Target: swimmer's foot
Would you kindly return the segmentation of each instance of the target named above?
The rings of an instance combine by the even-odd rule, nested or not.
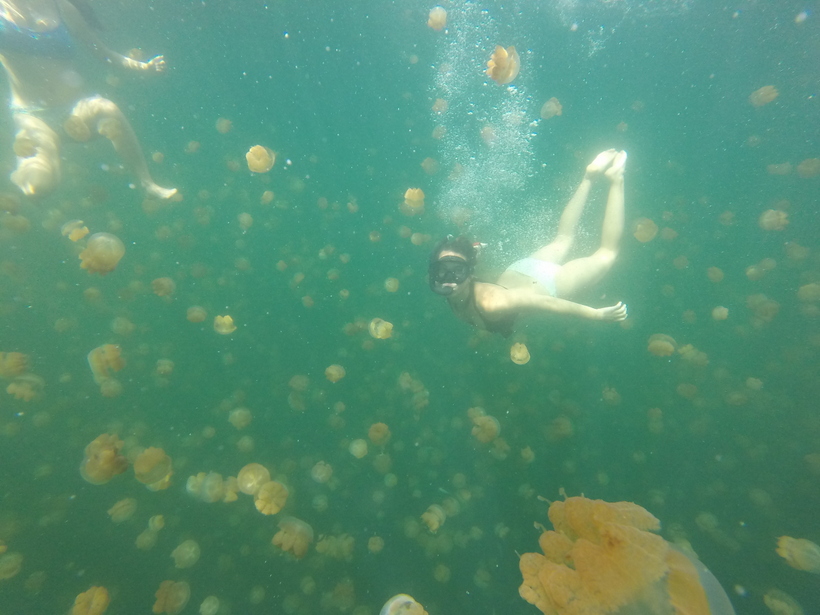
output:
[[[165,200],[171,198],[177,194],[178,190],[174,188],[169,189],[161,187],[153,183],[146,183],[142,187],[148,195],[154,197]]]
[[[589,177],[602,173],[612,162],[618,152],[614,149],[609,149],[597,155],[595,159],[586,167],[586,176]]]
[[[613,181],[622,180],[623,178],[625,166],[627,158],[627,154],[624,150],[617,152],[617,153],[608,169],[605,172],[606,177]]]

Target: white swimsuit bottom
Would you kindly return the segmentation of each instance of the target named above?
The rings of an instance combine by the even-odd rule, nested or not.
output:
[[[552,297],[558,297],[555,277],[561,266],[551,262],[529,257],[513,262],[507,269],[507,271],[513,271],[531,277],[541,284],[549,293]]]

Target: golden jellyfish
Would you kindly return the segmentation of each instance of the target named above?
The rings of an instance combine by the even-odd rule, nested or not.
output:
[[[153,279],[151,284],[152,290],[158,297],[168,297],[172,296],[176,289],[176,284],[171,278],[165,277]]]
[[[714,283],[720,283],[724,278],[724,272],[720,268],[712,266],[707,269],[707,276],[710,281]]]
[[[302,520],[292,517],[286,516],[280,520],[278,524],[279,530],[274,536],[271,543],[285,552],[290,552],[296,559],[300,559],[305,556],[314,538],[314,533],[312,527]]]
[[[95,381],[99,385],[112,377],[110,372],[117,372],[124,368],[126,362],[122,357],[120,345],[111,344],[105,344],[94,349],[88,353],[87,359]]]
[[[0,352],[0,377],[7,379],[12,379],[25,373],[28,369],[28,357],[22,353],[16,352]]]
[[[265,173],[271,170],[275,162],[275,153],[268,148],[260,145],[254,145],[246,154],[246,160],[250,171],[257,173]]]
[[[108,607],[110,602],[110,597],[106,588],[101,586],[92,586],[90,589],[77,595],[71,611],[71,615],[102,615]]]
[[[425,512],[421,515],[421,519],[431,533],[435,534],[439,530],[446,520],[447,516],[443,508],[439,504],[434,504],[429,506]]]
[[[237,478],[239,490],[243,493],[249,495],[255,495],[264,484],[270,482],[270,473],[266,467],[258,463],[251,463],[244,466],[239,472]]]
[[[221,117],[216,120],[215,127],[217,131],[221,134],[227,134],[232,128],[232,121],[226,118]]]
[[[658,232],[658,227],[655,222],[647,218],[640,218],[633,223],[633,235],[639,242],[644,243],[649,242],[655,238]]]
[[[510,349],[510,357],[513,363],[520,365],[527,364],[531,358],[528,348],[524,343],[519,342],[513,344]]]
[[[400,284],[399,279],[392,277],[385,279],[384,286],[386,291],[392,293],[398,291]]]
[[[125,472],[128,466],[128,460],[119,453],[124,444],[116,435],[102,434],[86,446],[84,459],[80,467],[80,472],[83,479],[92,484],[98,485],[106,483],[114,476]]]
[[[816,574],[820,574],[820,546],[806,539],[798,539],[787,536],[781,536],[778,540],[777,553],[786,560],[789,565],[795,569],[802,570]]]
[[[81,268],[88,270],[90,274],[96,273],[103,276],[111,272],[115,269],[125,253],[125,247],[122,241],[113,234],[103,232],[91,235],[85,247],[80,253],[78,257],[81,261]]]
[[[135,477],[138,481],[146,485],[150,490],[155,491],[166,489],[170,484],[170,479],[173,473],[172,464],[172,460],[162,448],[149,447],[143,451],[134,459],[133,466]]]
[[[759,218],[758,223],[760,228],[766,231],[782,231],[789,224],[788,213],[780,210],[769,209],[763,212]]]
[[[19,573],[22,567],[23,558],[22,554],[15,552],[8,552],[0,555],[0,580],[4,580],[11,579]]]
[[[368,438],[375,446],[385,446],[390,439],[392,435],[389,428],[385,423],[379,422],[371,425],[368,431]]]
[[[68,237],[72,242],[76,242],[88,235],[89,229],[84,224],[82,220],[72,220],[63,224],[61,228],[61,233],[64,237]]]
[[[486,74],[500,85],[506,85],[513,81],[520,71],[520,58],[514,46],[511,46],[506,49],[500,46],[496,46],[495,50],[487,64],[487,69]]]
[[[428,17],[427,25],[432,29],[436,31],[441,31],[446,27],[447,19],[447,12],[442,6],[435,6],[430,11]]]
[[[155,371],[156,375],[161,376],[167,376],[172,374],[174,370],[175,365],[173,361],[165,358],[160,358],[162,359],[158,359],[155,367]]]
[[[384,539],[379,536],[373,536],[368,539],[368,543],[367,547],[369,552],[374,554],[379,553],[383,550],[384,546]]]
[[[371,336],[376,339],[388,339],[392,336],[393,324],[380,318],[373,318],[368,325],[368,329]]]
[[[727,320],[729,313],[728,308],[722,306],[718,306],[712,309],[712,318],[717,321]]]
[[[240,213],[237,218],[239,223],[240,228],[244,234],[253,224],[253,217],[248,213]]]
[[[6,392],[11,395],[16,399],[28,402],[37,397],[44,387],[44,380],[40,377],[34,374],[24,374],[19,376],[11,383],[6,387]]]
[[[785,592],[776,588],[772,588],[763,595],[763,603],[767,606],[773,615],[804,615],[804,611],[800,604],[791,596]]]
[[[180,569],[189,568],[196,564],[200,557],[201,553],[200,547],[196,541],[188,539],[178,545],[171,553],[171,557],[174,561],[176,568]]]
[[[332,364],[326,368],[325,375],[328,381],[335,383],[339,381],[345,377],[346,371],[344,367],[340,365],[336,364]]]
[[[287,501],[289,493],[287,487],[281,483],[276,481],[269,481],[260,487],[255,496],[255,506],[263,515],[270,515],[278,513],[285,505]]]
[[[333,469],[331,465],[323,461],[319,461],[311,468],[311,478],[316,482],[322,484],[328,482],[332,476],[333,472]]]
[[[227,335],[233,333],[236,329],[233,319],[230,315],[217,315],[214,320],[214,329],[218,334]]]
[[[558,99],[554,97],[552,97],[544,103],[540,111],[541,118],[547,120],[553,117],[562,115],[562,106]]]
[[[352,455],[358,459],[360,459],[366,456],[368,452],[368,448],[367,443],[364,439],[356,439],[351,442],[348,449],[351,455]]]
[[[237,430],[241,430],[249,426],[252,420],[252,414],[250,410],[243,407],[232,409],[229,415],[228,420]]]
[[[137,508],[137,501],[133,498],[125,498],[115,503],[107,512],[112,521],[113,522],[119,524],[132,518]]]
[[[651,612],[727,615],[734,613],[728,598],[718,582],[701,563],[671,545],[654,533],[661,526],[657,519],[638,505],[628,502],[611,503],[579,497],[551,503],[548,515],[555,529],[541,533],[539,544],[543,553],[525,553],[518,562],[523,579],[518,594],[546,615],[578,613]]]
[[[412,215],[422,213],[424,209],[425,199],[425,195],[422,189],[418,188],[408,188],[405,193],[402,211],[407,214]]]
[[[195,323],[199,323],[204,321],[207,317],[207,311],[203,307],[199,306],[192,306],[187,309],[186,317],[189,322]]]
[[[341,560],[351,560],[355,544],[355,538],[348,534],[342,534],[337,536],[332,535],[323,537],[316,545],[316,551],[330,558]]]
[[[190,587],[186,581],[176,582],[170,580],[166,580],[161,583],[159,588],[155,594],[156,600],[152,608],[154,614],[160,615],[164,613],[168,615],[176,615],[184,609],[190,598]]]
[[[424,607],[413,598],[406,594],[398,594],[389,599],[383,606],[379,615],[428,615]]]
[[[275,196],[274,192],[269,190],[265,190],[260,198],[260,204],[265,205],[270,204],[274,200]]]
[[[677,347],[675,340],[669,336],[662,334],[653,334],[649,339],[647,349],[650,353],[656,356],[664,357],[673,355]]]
[[[756,107],[761,107],[775,100],[779,94],[778,90],[774,86],[768,85],[760,88],[752,93],[749,98],[751,104]]]
[[[499,436],[501,428],[497,419],[488,415],[480,415],[472,418],[473,427],[471,433],[480,443],[490,443]]]
[[[217,615],[219,611],[220,607],[220,603],[219,599],[215,596],[212,595],[205,598],[201,604],[199,610],[200,615]]]
[[[427,157],[422,161],[421,166],[424,171],[427,175],[433,175],[437,173],[439,168],[439,164],[438,161],[431,157]]]
[[[796,168],[798,176],[802,178],[811,178],[820,175],[820,159],[816,158],[808,158],[799,163]]]

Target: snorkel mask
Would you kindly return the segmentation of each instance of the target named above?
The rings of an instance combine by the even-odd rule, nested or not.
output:
[[[444,239],[438,243],[431,254],[428,271],[428,279],[431,290],[436,293],[443,296],[449,296],[453,294],[458,286],[469,280],[473,275],[478,246],[465,237],[454,238],[451,234]]]
[[[430,264],[428,272],[430,286],[433,292],[447,297],[453,293],[457,286],[468,280],[472,273],[472,268],[464,258],[457,256],[443,256]]]

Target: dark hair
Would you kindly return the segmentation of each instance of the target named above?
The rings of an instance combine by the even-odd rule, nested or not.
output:
[[[449,251],[453,252],[463,257],[467,262],[471,270],[475,267],[477,256],[477,251],[472,240],[465,236],[454,237],[449,235],[437,243],[432,252],[430,258],[430,265],[438,260],[442,252]]]

